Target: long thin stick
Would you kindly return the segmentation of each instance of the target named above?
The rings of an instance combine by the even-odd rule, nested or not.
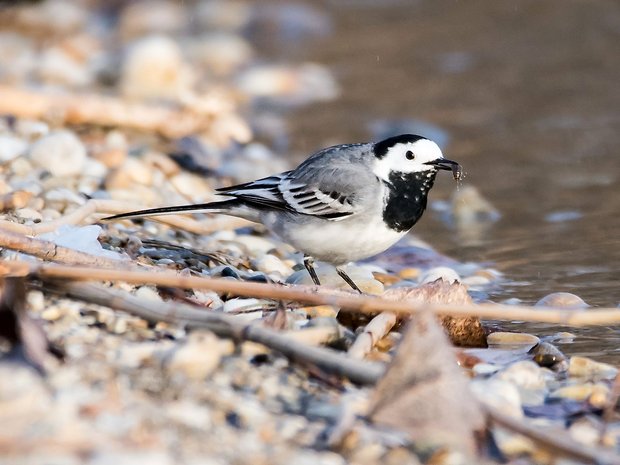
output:
[[[70,297],[127,312],[152,322],[164,321],[171,323],[181,323],[191,327],[201,327],[209,329],[219,336],[260,343],[279,352],[294,361],[313,364],[335,375],[346,377],[357,384],[373,384],[383,374],[384,366],[380,364],[353,360],[334,351],[300,342],[277,331],[254,324],[243,324],[236,321],[226,314],[211,311],[199,310],[188,304],[146,301],[125,292],[90,284],[47,281],[46,289],[61,293]]]
[[[509,321],[518,320],[544,322],[570,326],[605,325],[620,323],[620,309],[615,308],[579,310],[545,309],[522,306],[512,306],[495,304],[443,305],[412,301],[394,301],[373,297],[342,293],[337,294],[330,290],[323,291],[316,288],[301,286],[287,286],[188,276],[181,276],[172,272],[164,271],[157,273],[149,271],[136,271],[63,266],[43,264],[31,265],[4,263],[5,269],[14,266],[19,270],[28,265],[31,272],[42,279],[59,278],[94,281],[121,281],[137,284],[150,284],[187,289],[203,289],[240,296],[302,302],[317,305],[332,305],[346,311],[373,313],[388,311],[403,315],[410,315],[426,310],[442,315],[463,316],[477,316],[481,318]]]

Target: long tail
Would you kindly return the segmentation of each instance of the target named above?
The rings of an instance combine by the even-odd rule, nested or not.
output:
[[[197,212],[208,211],[233,214],[235,213],[229,210],[239,206],[239,202],[235,199],[199,204],[195,204],[176,206],[147,209],[129,212],[106,217],[101,219],[103,221],[107,221],[126,218],[134,218],[170,214],[182,212]]]

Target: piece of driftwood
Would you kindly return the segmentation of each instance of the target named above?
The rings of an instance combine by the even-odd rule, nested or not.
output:
[[[117,97],[92,94],[74,94],[57,93],[29,90],[8,85],[0,85],[0,114],[11,115],[21,118],[45,120],[58,125],[90,125],[112,127],[121,127],[158,134],[170,138],[180,138],[208,130],[212,121],[212,115],[199,114],[178,106],[132,102]]]
[[[418,301],[394,301],[325,288],[299,285],[291,286],[189,276],[185,276],[169,271],[160,272],[106,269],[100,269],[89,267],[71,267],[58,265],[17,262],[5,262],[0,265],[0,274],[7,276],[13,273],[23,274],[26,269],[35,276],[45,279],[61,278],[74,280],[103,281],[121,281],[137,284],[149,284],[187,289],[202,289],[233,295],[308,303],[314,305],[331,305],[345,311],[373,313],[388,311],[403,315],[411,315],[424,311],[429,311],[439,315],[448,315],[509,321],[516,320],[551,323],[569,326],[606,325],[620,323],[620,309],[610,308],[579,310],[548,309],[544,308],[495,304],[469,304],[465,305],[443,304],[430,304]]]

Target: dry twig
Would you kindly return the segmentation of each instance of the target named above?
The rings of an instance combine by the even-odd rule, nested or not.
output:
[[[300,302],[316,305],[331,305],[345,311],[353,311],[373,314],[379,312],[388,311],[401,315],[410,315],[429,310],[435,314],[461,316],[477,316],[481,318],[509,321],[516,320],[543,322],[571,326],[604,325],[620,323],[620,309],[608,308],[580,310],[546,309],[534,307],[491,304],[450,305],[446,304],[428,304],[422,301],[395,301],[321,288],[302,286],[288,286],[188,276],[184,276],[171,272],[134,271],[80,267],[70,267],[55,265],[14,263],[9,262],[3,264],[5,275],[10,275],[13,269],[22,274],[25,266],[35,275],[43,279],[63,278],[77,280],[102,281],[122,281],[137,284],[149,284],[187,289],[201,289],[241,296]]]
[[[386,335],[388,334],[397,321],[397,314],[390,312],[382,312],[371,320],[357,337],[355,341],[348,350],[348,355],[355,359],[363,359],[367,354],[371,352],[377,342]]]

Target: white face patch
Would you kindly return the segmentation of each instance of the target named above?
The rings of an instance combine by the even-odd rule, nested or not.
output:
[[[436,169],[431,165],[427,165],[424,163],[443,158],[442,152],[436,143],[430,140],[422,139],[414,142],[398,143],[388,149],[384,157],[375,160],[373,171],[375,175],[384,180],[388,181],[391,172],[411,173],[429,171]]]

